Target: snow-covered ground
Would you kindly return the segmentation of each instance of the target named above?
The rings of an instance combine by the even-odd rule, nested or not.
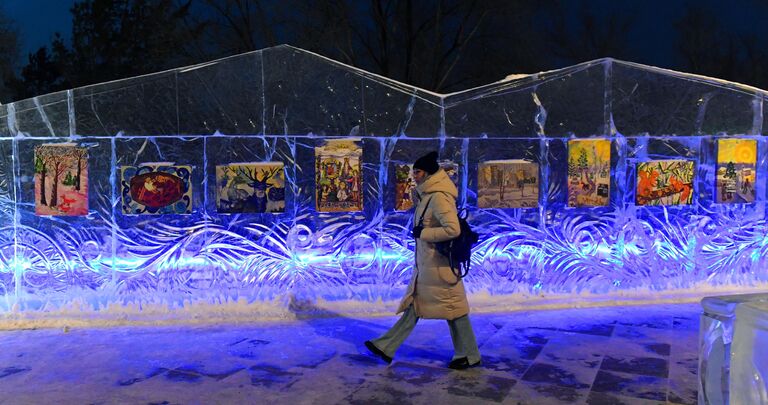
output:
[[[29,300],[19,304],[0,300],[0,330],[40,328],[138,326],[203,325],[238,324],[259,321],[289,321],[301,317],[325,317],[328,313],[351,317],[390,316],[395,313],[402,292],[398,290],[390,291],[388,300],[334,299],[330,300],[319,297],[298,297],[293,294],[275,294],[273,299],[250,300],[216,295],[191,301],[185,296],[156,294],[151,301],[123,299],[124,303],[114,302],[97,291],[82,289],[47,301]],[[558,309],[682,303],[698,303],[703,297],[736,294],[768,292],[768,284],[761,283],[750,286],[712,286],[704,282],[690,288],[661,291],[651,291],[646,289],[628,290],[598,294],[586,292],[534,294],[525,292],[506,294],[491,294],[486,291],[477,291],[469,294],[469,301],[475,313],[490,313]]]

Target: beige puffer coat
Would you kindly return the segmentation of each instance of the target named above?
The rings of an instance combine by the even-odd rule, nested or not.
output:
[[[416,265],[405,296],[399,305],[398,314],[406,309],[413,303],[416,316],[429,319],[443,319],[452,320],[468,314],[469,308],[463,282],[453,274],[447,258],[439,253],[435,248],[435,243],[452,239],[459,235],[460,229],[455,202],[458,195],[457,189],[446,173],[441,169],[429,176],[416,189],[421,197],[414,214],[414,224],[417,226],[422,213],[424,211],[423,230],[420,238],[416,240]]]

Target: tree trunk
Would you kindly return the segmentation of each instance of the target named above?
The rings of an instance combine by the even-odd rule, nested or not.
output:
[[[56,207],[58,202],[58,184],[61,171],[57,169],[53,169],[55,170],[54,179],[53,177],[52,191],[51,200],[49,206],[52,207]]]
[[[499,178],[500,182],[499,186],[500,192],[500,196],[499,201],[500,203],[504,201],[505,183],[505,173],[503,169],[502,168],[499,172]]]
[[[75,179],[75,189],[76,191],[80,191],[81,183],[80,184],[81,174],[81,166],[82,158],[78,157],[77,169],[77,173]]]
[[[40,173],[40,204],[45,205],[47,205],[46,196],[46,180],[47,172],[45,164],[42,165],[42,170]]]

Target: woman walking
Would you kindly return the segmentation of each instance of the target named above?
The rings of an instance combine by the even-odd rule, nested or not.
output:
[[[395,352],[412,331],[419,318],[447,320],[454,348],[454,356],[447,367],[454,369],[463,369],[478,366],[481,360],[474,333],[468,316],[469,308],[463,283],[452,271],[448,258],[438,252],[435,247],[435,243],[454,239],[461,233],[456,206],[457,189],[449,177],[439,166],[436,152],[432,152],[416,160],[413,166],[413,177],[417,185],[416,190],[420,198],[414,216],[413,236],[416,240],[415,266],[407,292],[400,303],[397,313],[404,313],[396,324],[382,336],[365,342],[366,348],[390,364]]]

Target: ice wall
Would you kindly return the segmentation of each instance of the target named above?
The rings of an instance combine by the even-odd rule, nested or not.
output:
[[[95,311],[114,305],[184,302],[265,301],[287,295],[326,300],[348,299],[369,302],[399,298],[410,275],[412,256],[411,213],[394,211],[394,164],[409,163],[432,149],[459,165],[460,203],[469,209],[472,224],[483,234],[466,287],[472,292],[553,294],[589,292],[601,294],[625,290],[673,290],[708,285],[750,285],[765,281],[766,224],[765,217],[766,144],[762,136],[764,92],[741,85],[607,59],[488,85],[460,93],[439,95],[388,80],[286,45],[195,66],[42,96],[2,106],[0,130],[0,312],[43,311],[80,300]],[[69,141],[89,149],[89,215],[82,217],[34,215],[34,149],[38,145]],[[124,216],[120,204],[120,167],[146,162],[169,162],[192,166],[192,215]],[[224,163],[282,161],[286,169],[286,211],[280,214],[219,214],[215,205],[215,165]],[[318,213],[315,209],[315,146],[322,140],[341,137],[361,138],[363,145],[364,210],[357,213]],[[477,209],[477,169],[480,161],[521,158],[541,164],[539,209]],[[604,137],[611,141],[610,205],[598,208],[567,207],[567,140]],[[635,204],[636,162],[676,158],[696,161],[693,205],[643,208]],[[758,140],[756,201],[748,204],[715,204],[716,139],[727,136]]]

